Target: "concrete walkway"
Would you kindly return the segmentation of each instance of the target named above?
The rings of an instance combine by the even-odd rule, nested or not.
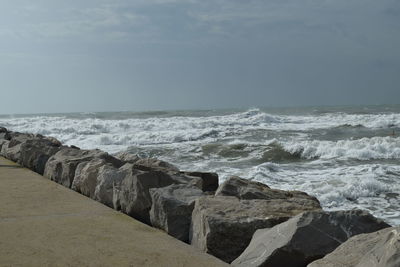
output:
[[[66,188],[12,162],[0,157],[0,266],[156,266],[226,266],[226,264],[211,256],[197,251],[193,248],[175,239],[156,229],[150,227]]]

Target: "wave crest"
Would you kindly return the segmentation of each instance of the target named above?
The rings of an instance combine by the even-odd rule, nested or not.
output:
[[[333,158],[348,159],[368,160],[377,159],[400,159],[400,138],[388,137],[373,137],[371,138],[363,138],[355,140],[325,141],[316,140],[306,141],[299,141],[287,143],[283,145],[285,151],[289,152],[291,154],[300,154],[302,158],[309,159],[319,158],[326,159],[335,159]]]

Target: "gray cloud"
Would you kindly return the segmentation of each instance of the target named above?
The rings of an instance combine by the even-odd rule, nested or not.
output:
[[[265,105],[298,105],[394,102],[399,98],[400,34],[400,0],[269,0],[217,0],[213,1],[179,0],[89,0],[85,1],[18,0],[0,3],[0,69],[4,89],[11,97],[28,98],[22,108],[5,103],[0,109],[0,113],[15,112],[94,110],[199,108]],[[64,100],[57,105],[48,102],[58,102],[61,96]],[[32,104],[32,98],[38,103]]]

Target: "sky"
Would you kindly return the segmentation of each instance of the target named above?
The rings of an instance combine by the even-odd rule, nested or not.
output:
[[[16,0],[10,1],[0,0],[0,114],[59,112],[126,111],[231,108],[282,106],[373,104],[400,104],[400,0],[166,0]]]

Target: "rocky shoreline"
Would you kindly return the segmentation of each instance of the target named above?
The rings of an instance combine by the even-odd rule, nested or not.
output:
[[[272,189],[266,185],[237,177],[231,177],[219,186],[217,173],[183,171],[166,162],[150,158],[143,158],[127,153],[109,154],[100,150],[83,150],[73,146],[66,146],[56,139],[40,135],[14,132],[0,126],[0,155],[18,163],[52,180],[149,225],[159,228],[174,237],[235,266],[400,266],[400,227],[392,227],[365,211],[357,210],[329,212],[323,211],[317,199],[303,192]]]

